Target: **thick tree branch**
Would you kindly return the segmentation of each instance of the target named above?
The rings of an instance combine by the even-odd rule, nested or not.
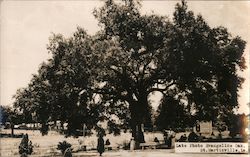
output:
[[[169,89],[169,87],[173,86],[173,85],[177,83],[173,82],[169,84],[164,88],[151,88],[148,90],[148,94],[155,91],[163,92]]]

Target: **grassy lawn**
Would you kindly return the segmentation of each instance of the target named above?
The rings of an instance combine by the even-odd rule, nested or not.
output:
[[[58,157],[62,156],[60,152],[56,149],[58,143],[65,140],[71,144],[74,152],[79,149],[81,145],[86,145],[88,150],[96,148],[97,142],[97,138],[95,134],[89,137],[81,137],[77,138],[69,137],[67,138],[60,134],[51,130],[48,135],[42,136],[40,132],[36,130],[35,131],[29,130],[15,130],[15,134],[28,134],[29,138],[32,142],[34,147],[32,157]],[[201,157],[233,157],[235,156],[248,157],[248,154],[182,154],[174,153],[174,149],[151,149],[131,151],[118,149],[119,146],[129,142],[131,138],[131,133],[123,133],[118,136],[109,135],[105,135],[104,140],[109,139],[113,150],[111,151],[105,151],[103,155],[105,157],[167,157]],[[22,138],[0,138],[0,157],[19,157],[18,151],[18,147],[20,143]],[[87,152],[81,151],[78,152],[73,154],[74,157],[95,157],[99,156],[96,150],[92,150]],[[145,138],[146,142],[153,141],[154,137],[157,137],[160,141],[163,140],[163,135],[160,133],[145,133]],[[1,133],[10,133],[10,130],[1,130]],[[178,138],[181,134],[177,134]]]
[[[26,134],[26,132],[29,136],[29,140],[31,140],[34,147],[33,149],[34,151],[34,156],[37,155],[42,155],[46,156],[48,154],[50,157],[52,152],[58,152],[57,148],[57,144],[60,142],[64,141],[64,140],[68,142],[72,145],[73,150],[77,150],[80,149],[80,145],[86,145],[88,150],[95,149],[97,144],[97,137],[98,136],[94,135],[87,137],[81,137],[77,138],[69,137],[67,138],[60,134],[56,132],[52,131],[50,131],[48,135],[42,136],[40,132],[36,130],[35,131],[31,130],[14,130],[15,134]],[[1,138],[0,144],[1,146],[1,156],[13,156],[18,155],[18,147],[20,143],[22,138]],[[109,139],[111,144],[112,149],[117,149],[117,148],[125,143],[129,143],[131,138],[131,133],[122,133],[119,136],[107,135],[104,138],[104,140]],[[154,137],[158,137],[159,140],[163,140],[163,135],[160,133],[145,133],[145,140],[148,141],[153,141]],[[9,133],[12,131],[8,130],[1,130],[1,133]]]

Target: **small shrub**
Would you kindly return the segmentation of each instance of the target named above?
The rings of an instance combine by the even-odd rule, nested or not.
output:
[[[21,156],[25,156],[30,155],[33,151],[33,146],[31,141],[29,141],[28,136],[28,134],[25,134],[23,137],[19,146],[19,154],[21,154]]]
[[[71,147],[71,144],[65,141],[61,142],[59,142],[58,146],[57,144],[57,149],[61,151],[63,155],[65,153],[66,149]]]
[[[124,140],[122,143],[122,148],[125,150],[129,150],[130,148],[130,141]]]

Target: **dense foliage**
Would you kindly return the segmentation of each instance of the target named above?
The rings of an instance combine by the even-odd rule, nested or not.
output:
[[[234,108],[238,106],[238,97],[237,92],[244,80],[237,74],[237,69],[244,70],[245,66],[245,61],[242,55],[245,47],[245,42],[239,37],[234,38],[228,33],[226,28],[221,27],[215,28],[211,28],[204,20],[201,15],[195,17],[193,11],[188,11],[186,2],[182,1],[182,4],[177,4],[176,9],[174,13],[172,34],[166,46],[166,52],[169,52],[168,57],[169,57],[168,64],[165,64],[170,70],[176,86],[165,96],[169,96],[180,101],[174,103],[181,106],[178,109],[183,108],[183,99],[185,103],[185,110],[183,113],[184,115],[187,109],[192,115],[196,119],[207,121],[211,120],[216,121],[219,116],[226,116],[232,112]],[[176,110],[170,109],[167,112],[161,111],[158,122],[164,116],[169,120],[175,118],[168,112],[173,112]],[[187,118],[187,124],[192,126],[192,121]],[[164,103],[159,107],[163,108]],[[163,120],[159,125],[159,126],[163,124]]]
[[[62,154],[66,153],[64,152],[69,148],[70,150],[72,145],[66,141],[62,141],[64,142],[59,142],[57,146],[57,149],[61,151]]]
[[[86,124],[88,129],[94,128],[99,129],[98,122],[106,119],[110,133],[119,134],[121,129],[132,128],[132,135],[137,142],[144,142],[141,125],[152,126],[152,109],[150,95],[154,95],[156,91],[163,93],[163,100],[159,107],[156,125],[162,129],[178,127],[185,127],[192,124],[192,119],[207,120],[215,121],[218,116],[225,116],[238,106],[237,92],[244,80],[237,74],[237,70],[245,70],[245,64],[243,54],[245,43],[240,37],[232,37],[225,27],[211,28],[200,15],[195,16],[193,12],[188,10],[186,2],[177,3],[172,22],[165,16],[153,15],[143,15],[140,11],[139,1],[127,0],[117,3],[112,0],[106,0],[104,6],[94,11],[94,16],[98,19],[101,30],[91,37],[82,28],[78,28],[71,38],[66,38],[61,35],[53,35],[48,45],[48,51],[52,54],[52,58],[41,64],[38,74],[34,75],[28,87],[17,92],[16,96],[15,107],[19,108],[25,115],[32,114],[34,120],[43,124],[42,132],[46,134],[48,122],[57,120],[68,124],[66,132],[69,135],[76,135],[78,130],[82,128],[82,124]]]

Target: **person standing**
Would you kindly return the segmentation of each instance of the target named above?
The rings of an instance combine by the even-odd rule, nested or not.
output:
[[[102,135],[99,135],[99,137],[97,143],[97,151],[99,152],[100,156],[102,156],[102,152],[103,154],[105,148],[104,147],[104,140]]]
[[[130,143],[130,151],[133,151],[135,148],[135,141],[133,137],[132,136]]]

